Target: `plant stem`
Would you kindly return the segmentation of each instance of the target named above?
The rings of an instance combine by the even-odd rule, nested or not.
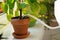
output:
[[[22,19],[22,9],[20,9],[20,19]]]

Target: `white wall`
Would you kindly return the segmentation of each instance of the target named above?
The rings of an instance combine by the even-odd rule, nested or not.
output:
[[[55,3],[55,16],[59,25],[60,25],[60,0],[57,0]]]
[[[0,2],[3,2],[3,0],[0,0]]]

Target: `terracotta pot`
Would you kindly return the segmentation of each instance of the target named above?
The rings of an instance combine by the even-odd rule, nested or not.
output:
[[[11,24],[12,24],[14,29],[14,33],[13,35],[16,36],[14,34],[16,34],[18,36],[19,35],[21,39],[21,36],[28,35],[28,28],[30,20],[29,16],[28,18],[24,19],[20,19],[14,18],[11,19]],[[22,38],[24,38],[23,36]]]
[[[0,9],[0,13],[2,13],[3,12],[1,7]]]
[[[14,33],[13,34],[14,37],[20,39],[28,37],[30,33],[29,32],[25,35],[20,36],[22,35],[18,35]]]

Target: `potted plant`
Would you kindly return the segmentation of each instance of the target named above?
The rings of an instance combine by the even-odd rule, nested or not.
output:
[[[30,18],[27,16],[22,16],[22,9],[24,8],[22,4],[26,5],[22,2],[23,0],[20,1],[20,0],[17,1],[18,0],[5,0],[5,3],[3,3],[3,7],[4,11],[7,15],[8,20],[10,21],[11,20],[11,24],[13,25],[14,31],[13,36],[16,38],[25,38],[29,35],[28,28],[30,22]],[[14,5],[15,3],[16,2],[19,4],[19,7],[17,7],[20,12],[19,11],[20,15],[21,16],[17,16],[13,17],[14,6],[16,5]],[[16,13],[17,15],[17,12]],[[10,18],[11,18],[12,19],[10,19]]]
[[[13,34],[14,37],[17,38],[24,38],[28,36],[29,35],[28,28],[30,22],[30,18],[27,16],[22,16],[22,11],[23,7],[22,9],[23,5],[20,9],[19,7],[20,12],[20,16],[12,17],[11,19],[11,23],[13,26],[15,32]],[[22,3],[20,3],[20,1],[19,2],[20,5],[22,5],[23,1],[24,0],[21,0]]]
[[[39,10],[39,4],[38,4],[37,0],[33,0],[33,1],[32,0],[24,0],[25,2],[23,2],[21,3],[21,1],[23,1],[23,0],[20,1],[20,0],[4,0],[5,2],[2,4],[2,8],[3,8],[4,13],[6,13],[7,18],[8,20],[11,21],[12,26],[13,25],[13,28],[14,28],[15,32],[13,33],[13,35],[15,38],[24,38],[27,37],[29,35],[29,32],[28,32],[28,27],[30,25],[30,26],[33,26],[35,24],[36,20],[35,20],[31,18],[31,21],[30,18],[28,16],[22,16],[22,13],[24,13],[24,15],[29,13],[36,16],[37,18],[39,14],[37,12],[39,12],[38,10]],[[17,9],[14,11],[15,2],[17,4]],[[25,7],[26,7],[27,11],[25,10]],[[26,7],[26,4],[28,4],[27,7]],[[30,21],[30,24],[29,24],[29,21]],[[33,8],[32,6],[34,6]],[[21,14],[19,15],[19,13]],[[27,3],[25,4],[25,3]],[[36,7],[36,6],[38,6]],[[27,2],[28,1],[28,2]],[[37,3],[37,4],[36,3]],[[36,5],[35,4],[36,4]],[[20,12],[19,12],[20,11]]]
[[[42,20],[48,25],[52,27],[54,27],[58,26],[58,24],[54,14],[54,1],[56,0],[45,0],[41,2],[40,3],[41,6],[39,7],[41,7],[40,14],[42,14],[42,17],[40,17],[40,20],[42,18]],[[45,13],[45,14],[44,15],[44,13]]]
[[[47,2],[42,2],[46,0],[41,1],[40,0],[24,0],[24,2],[22,4],[21,1],[23,1],[23,0],[20,1],[20,0],[6,0],[5,3],[3,3],[3,8],[4,10],[3,10],[6,14],[8,20],[11,21],[12,24],[13,24],[15,32],[13,33],[14,37],[16,37],[17,38],[18,37],[18,38],[21,37],[21,36],[17,36],[15,34],[18,34],[19,33],[19,35],[20,35],[20,31],[18,30],[19,32],[17,32],[17,30],[15,30],[17,28],[17,26],[20,26],[21,25],[21,26],[24,26],[24,25],[21,25],[23,23],[23,24],[26,24],[25,26],[26,26],[26,29],[24,28],[23,29],[21,28],[22,30],[25,29],[24,31],[21,31],[24,34],[24,33],[27,33],[27,35],[22,36],[23,38],[24,36],[28,36],[29,32],[27,30],[28,30],[27,27],[28,25],[26,23],[28,23],[29,25],[35,24],[36,20],[33,19],[26,16],[22,16],[22,15],[31,14],[31,15],[35,16],[45,21],[45,22],[48,21],[49,22],[49,16],[47,16],[47,13],[49,14],[48,9],[46,5]],[[17,9],[16,10],[14,10],[15,3],[17,4]],[[29,22],[28,22],[29,21],[29,19],[31,19],[30,21],[30,24],[29,24]],[[21,21],[23,21],[22,23]],[[26,23],[24,23],[25,21]],[[20,16],[19,13],[20,13]],[[28,21],[25,20],[28,20]],[[49,2],[49,3],[51,3]],[[22,13],[24,13],[22,14]],[[18,22],[18,21],[20,21]],[[20,27],[19,28],[20,29]],[[25,31],[26,30],[26,32]],[[50,12],[51,12],[51,11]],[[24,21],[23,20],[24,20]],[[16,28],[15,27],[16,27]],[[22,34],[21,35],[22,35]]]

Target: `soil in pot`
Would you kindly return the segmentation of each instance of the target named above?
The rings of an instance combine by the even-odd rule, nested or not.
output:
[[[12,26],[13,24],[14,31],[13,36],[16,38],[24,38],[28,37],[29,33],[28,31],[28,27],[30,22],[30,18],[26,16],[22,17],[22,19],[19,19],[19,15],[18,17],[13,17],[11,20]]]
[[[58,24],[56,20],[57,19],[53,19],[49,22],[49,26],[54,27],[58,26]]]

